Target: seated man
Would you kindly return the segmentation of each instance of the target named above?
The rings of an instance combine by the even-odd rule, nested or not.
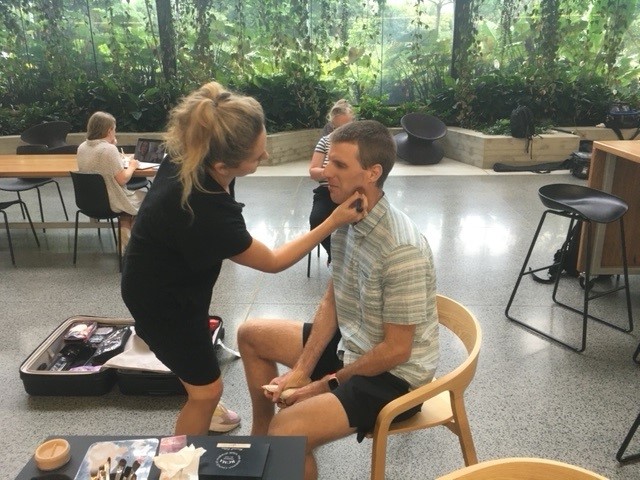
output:
[[[318,446],[357,432],[359,441],[373,428],[377,415],[385,404],[432,379],[438,360],[438,322],[436,306],[436,281],[431,250],[426,240],[414,223],[403,213],[391,206],[381,189],[395,161],[395,143],[387,128],[375,121],[359,121],[344,125],[332,133],[329,160],[324,172],[333,202],[341,203],[357,190],[366,195],[363,206],[369,212],[360,223],[339,228],[332,237],[332,279],[311,324],[281,320],[251,320],[242,325],[238,332],[238,341],[252,402],[254,435],[295,435],[307,437],[305,479],[316,479],[318,473],[313,451]],[[292,369],[278,377],[277,363]],[[273,384],[274,393],[267,392],[262,385]],[[419,406],[402,418],[407,418],[421,410]],[[274,415],[276,402],[281,409]],[[287,389],[298,387],[292,394]]]

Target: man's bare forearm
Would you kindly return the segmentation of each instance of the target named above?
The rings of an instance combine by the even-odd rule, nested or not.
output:
[[[395,367],[407,361],[410,357],[416,325],[401,325],[385,324],[384,328],[385,334],[383,341],[372,349],[361,356],[354,362],[347,365],[336,374],[340,382],[346,381],[354,375],[373,376],[392,370]]]
[[[313,327],[300,357],[293,369],[303,371],[308,378],[314,369],[320,357],[328,344],[333,337],[338,327],[333,286],[333,282],[331,280],[314,316]]]

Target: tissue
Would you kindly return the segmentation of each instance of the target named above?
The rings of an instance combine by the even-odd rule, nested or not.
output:
[[[193,444],[183,448],[177,452],[158,455],[154,458],[154,462],[161,472],[159,480],[198,480],[199,458],[207,451],[203,448],[195,448]]]

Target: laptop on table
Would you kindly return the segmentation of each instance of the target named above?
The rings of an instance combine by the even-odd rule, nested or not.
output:
[[[164,143],[161,139],[147,138],[138,138],[134,154],[134,158],[140,162],[138,169],[144,169],[158,167],[165,155]]]

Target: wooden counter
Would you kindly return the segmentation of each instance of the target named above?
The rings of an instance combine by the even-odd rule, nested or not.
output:
[[[614,140],[594,142],[588,182],[588,186],[616,195],[628,203],[629,209],[624,218],[629,274],[640,274],[640,140]],[[595,224],[592,263],[592,274],[622,274],[618,223],[607,225]],[[581,244],[581,253],[586,247],[586,239]]]

